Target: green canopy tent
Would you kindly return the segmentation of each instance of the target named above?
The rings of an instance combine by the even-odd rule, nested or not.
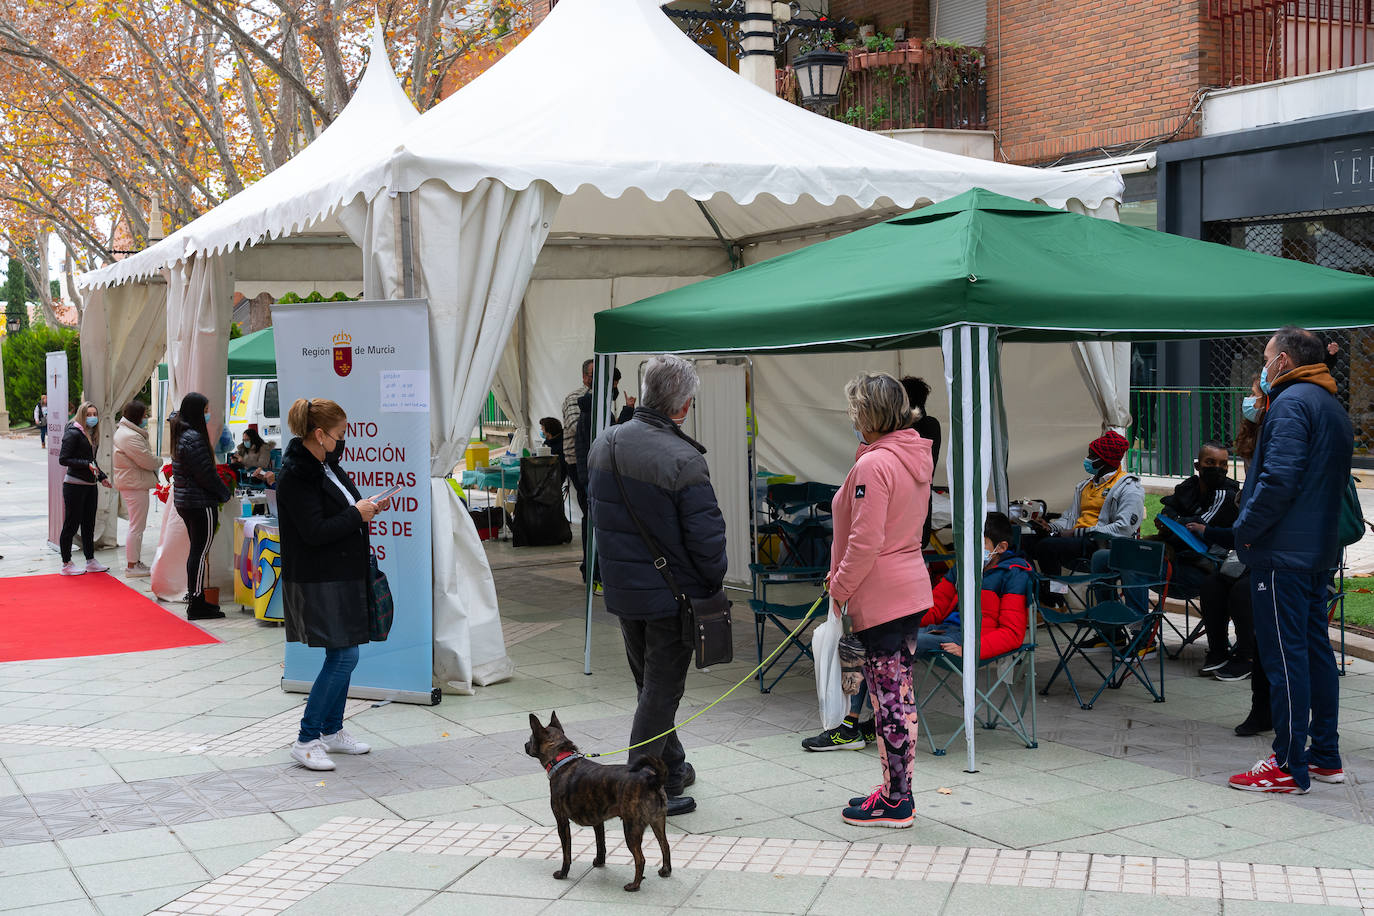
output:
[[[269,327],[232,340],[228,345],[228,376],[232,378],[275,378],[277,373],[273,329]],[[167,364],[163,363],[158,365],[158,376],[159,380],[167,378]]]
[[[1292,322],[1317,330],[1374,325],[1374,279],[1096,219],[974,189],[947,201],[758,264],[596,315],[594,420],[597,433],[606,425],[610,374],[616,354],[704,354],[841,352],[942,346],[951,413],[947,458],[956,547],[966,654],[977,658],[982,517],[989,485],[1005,511],[1007,447],[998,362],[1002,341],[1151,340],[1265,333]],[[964,710],[969,771],[975,770],[974,665],[964,670]],[[586,601],[590,634],[591,587]]]

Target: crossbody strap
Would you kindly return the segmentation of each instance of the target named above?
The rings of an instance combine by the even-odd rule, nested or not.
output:
[[[639,518],[630,502],[615,455],[615,435],[608,436],[611,463],[614,476],[625,508],[653,558],[653,565],[660,573],[677,600],[682,601],[685,597],[677,585],[665,555],[658,543],[647,530]]]

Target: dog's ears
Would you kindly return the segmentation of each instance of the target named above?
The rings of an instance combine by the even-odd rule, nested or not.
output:
[[[556,711],[552,711],[549,726],[555,728],[562,729],[561,723],[559,722]]]
[[[529,713],[529,719],[530,725],[533,733],[537,735],[542,734],[545,730],[538,718],[534,713]]]

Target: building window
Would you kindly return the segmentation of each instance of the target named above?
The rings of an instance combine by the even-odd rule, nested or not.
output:
[[[941,41],[949,41],[971,46],[983,46],[986,40],[987,0],[930,0],[930,17],[932,38]]]

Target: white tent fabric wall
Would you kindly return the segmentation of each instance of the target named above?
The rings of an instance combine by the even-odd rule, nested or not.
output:
[[[1072,344],[1075,360],[1085,385],[1096,405],[1102,418],[1101,429],[1105,431],[1110,428],[1124,434],[1132,421],[1129,403],[1131,345],[1127,342],[1103,341],[1087,341]]]
[[[224,420],[225,388],[228,369],[227,356],[233,290],[232,255],[211,255],[182,262],[167,272],[165,323],[171,403],[175,406],[189,392],[199,392],[208,397],[212,418],[208,425],[211,440],[216,440]],[[188,548],[186,531],[175,511],[165,513],[152,569],[151,586],[154,593],[166,599],[180,598],[186,591],[185,557]],[[222,530],[215,540],[211,562],[210,585],[225,586],[230,581],[232,546],[227,531]]]
[[[82,362],[84,397],[97,407],[101,420],[97,453],[97,463],[113,477],[112,441],[120,410],[140,391],[151,375],[166,347],[165,284],[158,283],[133,283],[92,292],[81,314]],[[117,539],[117,492],[101,488],[95,530],[97,545],[114,546]]]
[[[705,457],[719,507],[726,523],[728,572],[727,581],[748,584],[750,580],[749,564],[754,562],[749,514],[750,503],[745,407],[745,366],[740,363],[729,364],[701,359],[695,363],[701,382],[700,390],[690,415],[683,425],[707,450]]]
[[[506,654],[494,585],[483,547],[456,494],[444,479],[462,457],[492,382],[560,197],[541,181],[517,192],[498,182],[488,181],[462,194],[439,182],[428,182],[409,195],[380,195],[366,204],[357,199],[340,214],[346,229],[369,255],[364,264],[364,287],[368,298],[426,298],[430,312],[431,348],[431,494],[434,516],[434,557],[435,681],[439,687],[458,694],[511,677],[515,667]]]

